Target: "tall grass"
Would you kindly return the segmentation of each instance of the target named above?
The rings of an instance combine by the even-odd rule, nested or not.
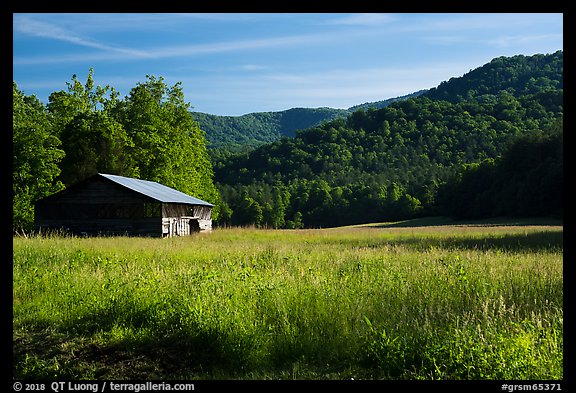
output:
[[[18,378],[131,378],[364,379],[561,379],[563,375],[563,311],[562,230],[557,227],[355,228],[333,230],[279,231],[228,229],[182,238],[160,239],[126,238],[13,238],[14,375]]]

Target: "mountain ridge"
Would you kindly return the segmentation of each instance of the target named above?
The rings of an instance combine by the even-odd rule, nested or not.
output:
[[[563,55],[563,51],[559,50],[554,53],[547,54],[504,56],[497,57],[459,77],[453,77],[433,88],[420,90],[406,95],[355,105],[345,109],[325,107],[312,108],[296,107],[281,111],[255,112],[237,116],[222,116],[190,111],[192,115],[205,133],[208,148],[226,148],[232,150],[250,149],[264,144],[273,142],[283,137],[294,137],[297,131],[315,127],[325,122],[347,117],[358,110],[382,109],[393,103],[421,96],[455,102],[478,96],[506,91],[512,94],[527,94],[537,91],[541,91],[546,83],[553,83],[548,88],[563,88],[563,77],[558,80],[549,78],[558,70],[546,65],[538,70],[538,64]],[[475,86],[483,86],[483,90],[474,89]]]
[[[190,112],[206,135],[207,143],[209,148],[217,148],[226,147],[230,148],[255,147],[267,143],[273,142],[285,136],[294,137],[297,131],[307,129],[338,118],[345,118],[357,110],[380,109],[396,102],[421,95],[427,92],[427,88],[409,94],[388,99],[360,104],[344,109],[325,107],[310,108],[304,107],[296,107],[280,111],[254,112],[238,116],[228,116],[214,115],[202,112]]]
[[[432,92],[392,103],[381,109],[357,110],[347,117],[333,120],[308,129],[297,131],[293,138],[286,138],[237,154],[223,152],[212,154],[216,184],[223,199],[223,222],[227,225],[262,225],[277,228],[322,227],[411,218],[421,215],[443,215],[488,217],[495,215],[559,215],[562,210],[563,54],[560,50],[554,54],[497,59],[461,77],[451,79]]]

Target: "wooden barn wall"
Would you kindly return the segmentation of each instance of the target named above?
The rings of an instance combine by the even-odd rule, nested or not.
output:
[[[166,203],[162,203],[162,217],[165,218],[170,217],[191,216],[191,210],[189,205],[184,204]]]
[[[185,216],[179,217],[166,217],[162,219],[162,228],[163,236],[185,236],[198,231],[208,231],[212,230],[212,220],[207,220],[199,219],[195,217]]]
[[[37,224],[37,228],[49,229],[50,228],[63,228],[70,232],[78,234],[85,233],[89,234],[114,235],[144,235],[162,237],[162,225],[161,218],[150,218],[132,219],[128,220],[124,219],[96,219],[91,219],[76,220],[70,219],[46,219]]]
[[[191,205],[170,203],[163,203],[162,206],[162,217],[166,218],[171,217],[179,217],[186,216],[195,217],[206,220],[211,219],[212,208],[208,206]]]
[[[100,203],[96,204],[92,203],[69,203],[50,202],[36,205],[36,216],[38,220],[49,219],[132,219],[156,217],[156,219],[161,217],[160,203]]]
[[[206,206],[194,206],[193,209],[194,213],[193,216],[199,218],[203,220],[211,220],[212,207]]]
[[[161,212],[161,204],[111,183],[97,179],[77,187],[73,187],[62,193],[41,201],[35,206],[35,228],[65,228],[74,233],[87,232],[85,233],[119,234],[130,233],[138,235],[144,235],[161,236],[162,231]]]
[[[171,203],[161,203],[104,180],[96,179],[77,187],[71,188],[64,192],[40,201],[35,207],[35,225],[36,229],[45,228],[65,228],[74,233],[103,234],[129,234],[138,235],[161,236],[165,233],[182,235],[190,233],[189,219],[197,219],[201,230],[210,230],[212,225],[211,218],[211,206],[193,206],[185,204]]]
[[[194,220],[201,231],[212,230],[212,224],[211,215],[212,209],[210,206],[190,205],[171,203],[164,203],[162,206],[162,220],[163,234],[166,236],[182,236],[190,234],[194,230],[189,226],[191,225],[190,221]]]

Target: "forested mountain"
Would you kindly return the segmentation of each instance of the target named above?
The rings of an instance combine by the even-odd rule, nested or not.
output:
[[[423,94],[432,99],[440,99],[455,102],[479,97],[487,94],[496,95],[505,90],[517,97],[528,94],[532,94],[551,89],[563,89],[563,50],[548,55],[538,54],[531,56],[518,55],[510,57],[498,57],[485,65],[469,72],[461,77],[451,78],[447,81],[443,82],[437,87]]]
[[[199,124],[201,129],[205,131],[208,147],[215,148],[227,147],[233,150],[246,147],[253,147],[278,140],[285,135],[291,137],[295,135],[295,131],[312,127],[326,121],[341,117],[345,117],[350,113],[345,109],[322,108],[295,108],[284,111],[252,113],[240,116],[221,116],[192,111],[192,115]]]
[[[372,102],[368,102],[363,104],[353,106],[348,109],[349,114],[361,109],[367,110],[372,109],[380,109],[385,107],[395,102],[405,100],[409,98],[414,98],[426,93],[428,90],[424,89],[409,94],[397,97],[379,101]]]
[[[504,89],[515,96],[534,93],[550,88],[563,89],[563,52],[559,51],[551,55],[538,54],[531,56],[518,55],[511,57],[499,57],[461,77],[454,77],[429,90],[421,90],[407,95],[374,102],[370,102],[353,106],[347,109],[321,108],[295,108],[284,111],[252,113],[240,116],[220,116],[197,112],[192,112],[193,117],[198,121],[201,129],[205,131],[209,148],[225,148],[236,150],[255,147],[265,143],[273,142],[284,136],[294,136],[296,130],[303,130],[340,117],[344,118],[358,110],[381,109],[395,102],[424,95],[432,99],[440,99],[455,102],[488,94],[496,95]]]
[[[294,108],[284,111],[251,113],[240,116],[221,116],[208,114],[200,112],[191,112],[194,118],[205,132],[209,148],[224,148],[237,151],[243,149],[256,147],[265,143],[274,142],[284,136],[293,137],[297,131],[317,126],[324,122],[340,118],[344,118],[359,109],[379,109],[387,106],[394,102],[418,96],[427,91],[423,90],[407,95],[380,101],[366,103],[354,106],[347,109],[321,108]]]
[[[358,110],[345,119],[341,118],[296,133],[295,138],[285,138],[243,154],[216,156],[215,179],[224,202],[221,223],[241,225],[255,224],[276,227],[331,226],[443,213],[455,216],[546,214],[562,214],[561,198],[551,198],[541,194],[556,195],[561,192],[562,180],[562,149],[563,81],[562,51],[550,55],[518,56],[497,59],[459,78],[455,78],[418,97],[395,102],[381,109]],[[472,173],[486,173],[484,186],[497,196],[497,185],[505,179],[498,172],[507,171],[507,194],[498,194],[503,200],[495,207],[493,197],[472,198],[478,190],[466,183]],[[523,148],[527,153],[542,152],[525,158],[523,168],[505,164]],[[454,202],[461,196],[467,199],[466,207],[456,211]],[[537,146],[530,149],[522,138],[530,134]],[[532,202],[524,202],[522,193],[510,191],[515,189],[531,194]],[[524,204],[524,209],[505,209],[518,204]],[[471,171],[471,164],[483,168],[479,172]],[[526,207],[537,200],[538,209]]]
[[[466,165],[444,184],[437,196],[439,205],[443,206],[443,213],[458,218],[479,218],[495,216],[561,216],[563,211],[563,137],[562,122],[559,122],[545,132],[531,132],[516,138],[507,147],[500,158],[494,160],[488,159],[481,162]]]

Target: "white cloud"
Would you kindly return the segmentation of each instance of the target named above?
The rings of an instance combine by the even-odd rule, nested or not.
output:
[[[146,53],[141,51],[113,46],[83,37],[73,32],[53,24],[41,21],[28,17],[14,15],[14,31],[31,36],[67,42],[78,45],[121,54],[131,56],[146,56]]]
[[[257,64],[244,64],[239,66],[239,69],[243,71],[260,71],[268,69],[270,67],[266,66]]]
[[[562,42],[564,37],[560,34],[543,34],[533,35],[529,34],[527,35],[511,35],[499,36],[492,39],[487,40],[486,43],[490,45],[494,45],[500,47],[515,47],[519,45],[532,45],[537,44],[543,42]]]
[[[502,30],[541,26],[544,25],[562,25],[562,13],[472,13],[458,14],[454,14],[416,14],[411,18],[409,23],[397,26],[399,31],[430,32],[437,32],[448,31],[453,32],[482,31],[489,33],[498,30]]]
[[[234,52],[272,48],[276,49],[280,47],[311,45],[336,41],[339,37],[330,33],[319,33],[304,35],[290,35],[275,37],[228,41],[166,47],[156,47],[138,51],[116,48],[72,36],[66,40],[79,44],[100,49],[108,49],[106,53],[81,54],[65,56],[21,57],[13,57],[13,65],[26,65],[56,63],[73,62],[138,60],[142,58],[153,59],[159,59]],[[62,32],[54,28],[51,33],[47,33],[47,37],[64,40]],[[30,34],[38,30],[29,28]],[[349,34],[342,33],[342,37],[349,36]]]
[[[341,25],[368,26],[380,26],[384,24],[387,24],[395,19],[392,15],[388,14],[372,13],[362,13],[358,14],[353,14],[337,18],[331,19],[326,24]]]
[[[420,64],[404,68],[366,68],[355,70],[328,70],[324,72],[295,73],[265,72],[245,78],[239,78],[229,75],[207,81],[195,77],[179,78],[172,76],[167,79],[182,80],[186,98],[197,111],[221,115],[239,115],[257,111],[278,111],[298,107],[321,107],[346,108],[367,102],[377,101],[409,94],[419,90],[435,87],[443,81],[455,76],[460,76],[483,63],[452,63]],[[226,105],[222,105],[222,97],[226,97]]]

